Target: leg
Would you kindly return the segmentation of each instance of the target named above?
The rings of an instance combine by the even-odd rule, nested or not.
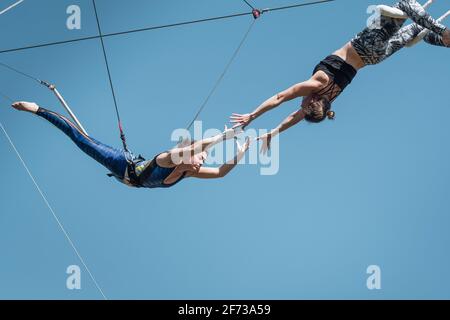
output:
[[[432,45],[446,47],[450,47],[450,45],[444,43],[443,36],[437,34],[433,32],[428,32],[425,36],[423,40],[427,43]]]
[[[407,44],[407,47],[411,47],[423,40],[428,43],[434,45],[448,47],[450,46],[450,44],[444,42],[444,37],[437,34],[427,29],[423,29],[420,33],[414,40]],[[441,17],[436,21],[440,22],[444,21],[449,15],[450,17],[450,11],[449,11]]]
[[[386,51],[385,58],[389,57],[412,42],[421,32],[424,28],[414,23],[404,27],[397,32],[389,41]]]
[[[395,6],[401,10],[411,19],[417,24],[422,27],[430,30],[440,35],[444,34],[446,27],[437,21],[432,18],[419,3],[415,0],[402,0]]]
[[[105,167],[119,177],[123,177],[127,167],[127,161],[124,152],[108,146],[94,139],[83,134],[78,128],[78,127],[65,117],[57,113],[41,108],[34,104],[25,103],[16,103],[12,106],[19,110],[31,112],[50,122],[68,136],[82,151]]]
[[[407,14],[398,8],[398,3],[396,7],[392,7],[387,5],[379,5],[377,6],[378,10],[380,10],[381,15],[397,19],[405,19],[405,20],[409,18]],[[435,0],[429,0],[428,2],[423,5],[423,9],[427,9],[433,2]]]
[[[428,31],[424,36],[423,40],[429,44],[446,47],[450,47],[450,44],[444,42],[444,40],[443,36],[440,35],[433,32]],[[444,21],[449,15],[450,17],[450,11],[449,11],[437,20],[439,21],[437,22],[441,22]]]

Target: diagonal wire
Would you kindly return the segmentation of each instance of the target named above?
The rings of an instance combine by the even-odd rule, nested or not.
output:
[[[41,83],[41,80],[24,72],[19,70],[4,63],[0,62],[0,66],[1,66],[10,70],[21,75],[30,79],[37,82]]]
[[[246,0],[242,0],[253,10],[256,9]]]
[[[144,28],[125,31],[106,34],[101,35],[104,38],[125,35],[135,33],[160,29],[169,28],[193,24],[213,21],[227,19],[244,16],[253,15],[253,12],[246,12],[244,13],[239,13],[228,15],[209,18],[202,19],[169,24],[157,26],[153,26]],[[45,47],[65,44],[96,39],[100,38],[100,36],[92,36],[61,41],[47,43],[27,46],[16,48],[0,50],[0,54]],[[323,0],[321,1],[317,1],[288,6],[264,9],[262,12],[267,12],[290,9],[294,8],[307,6],[321,4],[323,3],[337,1],[335,0]]]
[[[129,151],[127,144],[126,137],[122,125],[118,104],[112,78],[108,60],[102,32],[99,18],[95,0],[92,0],[93,5],[99,34],[102,49],[105,63],[109,80],[110,87],[112,94],[113,99],[117,118],[119,131],[120,133],[120,138],[122,142],[124,150],[127,152]]]
[[[125,31],[106,34],[102,36],[104,38],[142,32],[147,31],[169,28],[187,25],[200,23],[213,21],[233,18],[243,16],[252,15],[252,13],[247,12],[245,13],[241,13],[223,16],[203,19],[197,20],[188,21],[176,23],[150,27]],[[71,43],[83,41],[97,39],[101,36],[90,36],[86,37],[68,40],[47,43],[22,47],[18,48],[2,50],[1,49],[0,54],[13,52],[31,49],[40,48],[51,46]]]
[[[19,159],[29,176],[32,181],[38,192],[41,196],[56,222],[66,238],[72,248],[80,261],[83,265],[98,290],[104,299],[107,300],[107,298],[88,267],[71,238],[53,209],[36,180],[32,174],[24,160],[1,122],[0,123],[0,127]]]
[[[103,53],[105,62],[111,90],[116,112],[117,117],[120,124],[120,115],[119,111],[115,92],[113,83],[110,69],[107,55],[104,42],[99,19],[96,5],[95,0],[92,0],[96,19],[97,25]]]
[[[32,49],[41,48],[65,44],[78,42],[90,40],[100,38],[97,36],[90,36],[92,37],[87,37],[68,40],[52,42],[41,44],[22,47],[12,49],[8,49],[0,51],[0,54],[7,53],[22,51]]]
[[[17,1],[17,2],[13,4],[1,11],[0,10],[0,15],[1,15],[9,11],[20,4],[26,0],[21,0]]]
[[[324,3],[333,2],[337,0],[322,0],[320,1],[316,1],[298,4],[286,6],[272,8],[264,9],[263,12],[270,12],[284,10],[302,7],[307,6],[315,5]]]
[[[239,45],[233,54],[231,58],[227,64],[224,70],[209,93],[205,100],[200,107],[198,111],[191,122],[187,128],[187,130],[190,130],[195,121],[196,121],[202,112],[217,89],[227,73],[233,62],[237,56],[243,46],[249,35],[254,25],[255,25],[256,19],[255,19],[250,25]]]

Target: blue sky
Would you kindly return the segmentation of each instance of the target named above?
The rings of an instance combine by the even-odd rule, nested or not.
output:
[[[1,100],[0,118],[108,298],[121,299],[336,299],[450,298],[449,217],[450,176],[448,143],[450,110],[447,95],[449,74],[448,51],[422,43],[412,49],[405,49],[380,65],[364,69],[335,104],[338,119],[318,125],[301,124],[281,136],[279,174],[261,177],[258,166],[240,166],[224,180],[210,181],[188,180],[169,190],[132,190],[106,177],[106,170],[83,154],[55,128],[33,116],[9,110],[7,101]],[[217,79],[253,18],[247,17],[140,33],[105,40],[125,129],[133,151],[149,157],[171,146],[170,137],[173,130],[187,125]],[[248,112],[280,90],[309,77],[315,65],[362,29],[367,19],[366,8],[374,1],[350,0],[267,14],[257,21],[243,49],[201,117],[208,128],[222,128],[231,112]],[[82,274],[82,290],[70,291],[65,288],[67,266],[80,263],[3,135],[0,144],[3,174],[0,186],[0,299],[98,299],[102,297],[84,270]],[[57,85],[90,133],[99,140],[120,147],[114,109],[99,41],[94,40],[0,55],[0,60]],[[61,0],[26,1],[0,18],[0,50],[97,34],[91,1]],[[248,7],[241,1],[167,0],[96,1],[104,33],[246,11]],[[18,100],[35,101],[49,109],[62,110],[48,90],[3,68],[0,72],[1,91]],[[283,106],[251,124],[255,128],[271,129],[298,107],[298,100]],[[382,290],[369,291],[366,287],[366,267],[375,264],[382,268]],[[82,9],[82,30],[66,29],[66,8],[73,3]],[[273,7],[297,2],[254,0],[255,7]],[[450,9],[445,1],[438,1],[429,11],[436,17]],[[0,0],[1,8],[15,1]]]

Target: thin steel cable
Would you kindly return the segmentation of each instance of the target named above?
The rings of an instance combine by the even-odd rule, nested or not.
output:
[[[254,14],[251,12],[246,12],[244,13],[239,13],[228,15],[209,18],[202,19],[169,24],[157,26],[153,26],[144,28],[136,29],[120,32],[105,34],[102,37],[104,38],[125,35],[133,33],[137,33],[141,32],[175,27],[193,24],[213,21],[233,18],[250,15]],[[0,50],[0,54],[20,51],[51,46],[78,42],[83,41],[91,40],[100,38],[100,36],[90,36],[87,37],[47,43],[27,46],[16,48]],[[336,1],[337,0],[324,0],[322,1],[317,1],[288,6],[264,9],[262,12],[267,12],[290,9],[294,8],[307,6]]]
[[[221,83],[227,73],[233,62],[242,48],[248,37],[254,25],[255,25],[256,20],[257,19],[253,20],[236,50],[234,52],[231,58],[227,64],[224,70],[209,93],[205,100],[200,107],[193,120],[192,120],[186,130],[190,130],[195,121],[196,121],[208,103],[210,99],[213,95]]]
[[[108,60],[102,32],[98,14],[96,5],[95,0],[92,0],[93,5],[97,24],[99,35],[100,37],[103,54],[106,67],[113,99],[117,118],[120,135],[121,140],[125,151],[129,151],[127,144],[126,139],[122,125],[120,114],[115,91],[112,78]]]
[[[26,0],[20,0],[18,1],[17,2],[13,4],[1,11],[0,10],[0,15],[1,15],[9,11],[14,8]]]
[[[246,0],[242,0],[253,10],[256,9]]]
[[[307,6],[315,5],[329,2],[333,2],[337,0],[320,0],[322,1],[317,1],[299,4],[286,6],[279,7],[273,8],[264,9],[263,12],[270,12],[283,10],[297,8]]]
[[[56,222],[64,235],[80,261],[88,273],[91,279],[102,296],[106,300],[108,300],[106,296],[93,275],[78,250],[71,238],[53,209],[43,192],[24,160],[6,130],[2,123],[0,121],[0,127],[7,139],[11,146],[15,152],[24,168],[28,174],[34,185],[44,201],[46,205],[52,214]]]
[[[104,38],[125,35],[134,33],[138,33],[148,31],[162,29],[175,27],[213,21],[227,19],[248,15],[252,15],[252,13],[245,12],[247,13],[241,13],[223,16],[189,21],[170,24],[157,26],[153,26],[144,28],[136,29],[125,31],[106,34],[102,36]],[[65,44],[72,43],[89,40],[99,39],[101,37],[97,35],[98,36],[92,36],[74,39],[47,43],[27,46],[17,48],[2,50],[1,49],[0,54],[20,51],[32,49]]]
[[[10,65],[0,62],[0,66],[1,66],[10,70],[21,75],[39,83],[41,83],[41,80],[33,76],[15,68],[10,66]]]

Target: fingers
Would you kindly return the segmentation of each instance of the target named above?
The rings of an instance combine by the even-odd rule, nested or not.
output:
[[[248,150],[250,146],[253,139],[250,139],[250,137],[248,137],[247,136],[246,141],[244,146],[245,150]]]
[[[15,109],[20,110],[18,109],[22,106],[22,102],[14,102],[11,106]]]
[[[242,149],[242,147],[238,140],[236,138],[235,142],[239,151],[243,150]]]
[[[264,156],[265,154],[265,147],[264,143],[261,147],[260,151]]]
[[[267,155],[268,152],[270,148],[270,146],[269,146],[265,144],[264,144],[262,148],[262,153],[263,155]]]

